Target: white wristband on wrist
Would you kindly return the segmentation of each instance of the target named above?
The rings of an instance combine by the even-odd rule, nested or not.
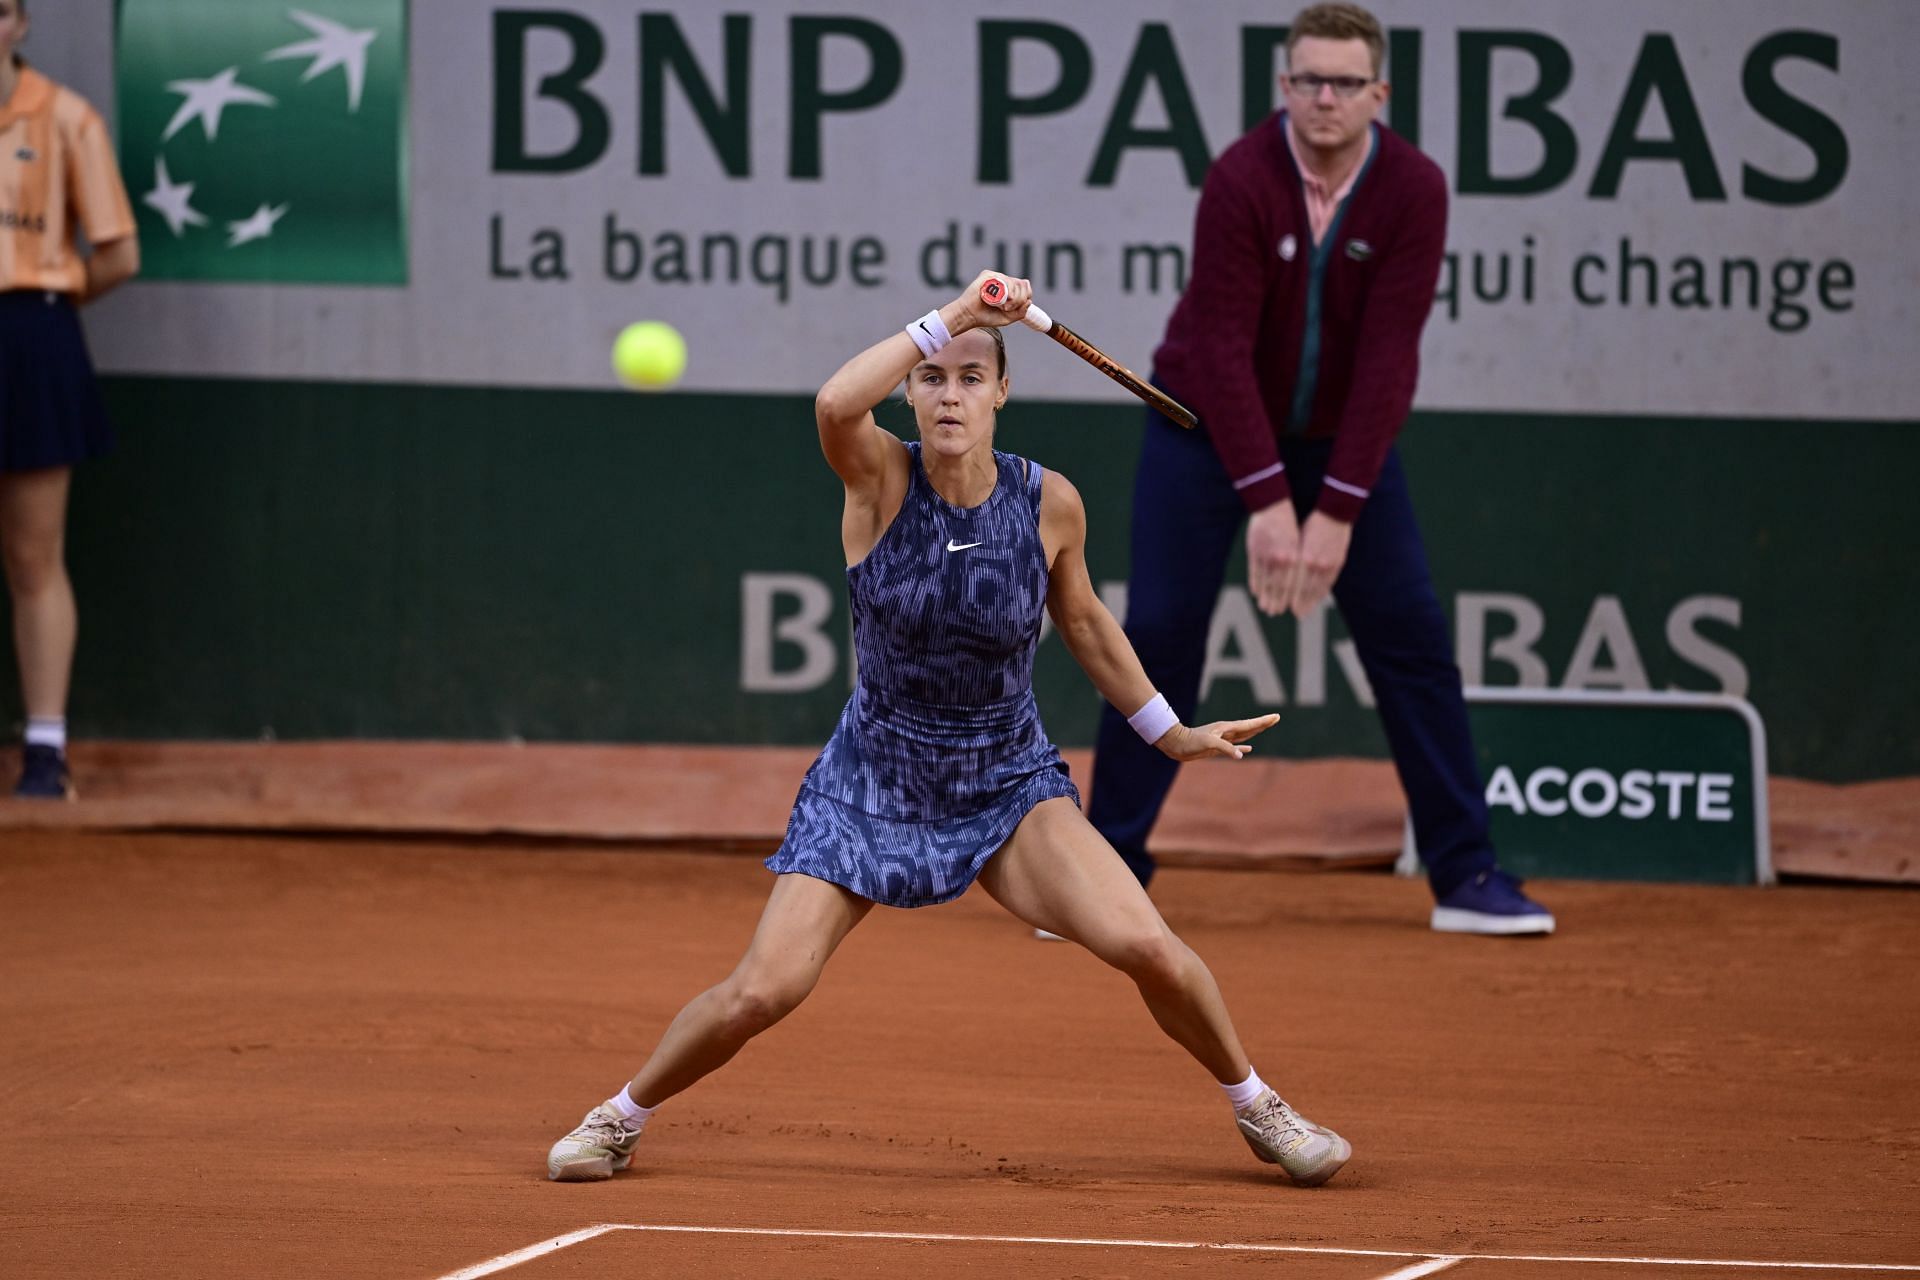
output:
[[[932,358],[951,341],[951,335],[936,308],[907,326],[905,331],[926,358]]]
[[[1156,693],[1153,698],[1127,719],[1128,723],[1141,738],[1150,745],[1155,743],[1180,721],[1163,695]]]

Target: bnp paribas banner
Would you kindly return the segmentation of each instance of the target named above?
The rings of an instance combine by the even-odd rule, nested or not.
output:
[[[690,390],[798,392],[812,388],[856,342],[923,310],[987,264],[1030,276],[1052,312],[1132,363],[1145,364],[1185,277],[1195,197],[1210,157],[1275,108],[1289,7],[1264,0],[1062,0],[1041,10],[876,2],[637,3],[633,0],[119,0],[116,57],[119,135],[138,213],[148,280],[98,321],[107,364],[116,371],[604,388],[610,337],[634,318],[669,319],[690,341]],[[1418,401],[1425,408],[1736,417],[1910,418],[1920,398],[1911,122],[1920,116],[1912,0],[1536,3],[1495,0],[1377,0],[1390,31],[1391,124],[1438,159],[1454,185],[1450,243]],[[1124,393],[1059,357],[1022,372],[1025,395],[1097,401]]]

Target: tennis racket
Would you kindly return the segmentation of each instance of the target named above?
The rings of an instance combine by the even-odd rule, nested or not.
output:
[[[1054,320],[1037,305],[1029,303],[1024,322],[1027,326],[1047,335],[1118,383],[1172,421],[1187,429],[1195,428],[1199,421],[1193,412],[1140,377],[1066,326]],[[1005,296],[1005,285],[1000,280],[989,280],[981,285],[980,295],[984,302],[997,306]]]

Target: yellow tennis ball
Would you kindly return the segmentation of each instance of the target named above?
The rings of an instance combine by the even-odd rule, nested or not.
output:
[[[644,321],[628,325],[619,334],[612,349],[612,367],[620,381],[629,387],[646,390],[664,389],[677,382],[685,370],[688,353],[684,339],[674,327],[661,321]]]

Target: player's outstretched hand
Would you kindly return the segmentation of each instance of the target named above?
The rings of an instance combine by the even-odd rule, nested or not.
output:
[[[1182,762],[1214,756],[1237,760],[1251,751],[1246,741],[1276,724],[1280,716],[1271,713],[1256,718],[1216,722],[1196,727],[1177,724],[1166,732],[1155,744],[1165,755]]]

